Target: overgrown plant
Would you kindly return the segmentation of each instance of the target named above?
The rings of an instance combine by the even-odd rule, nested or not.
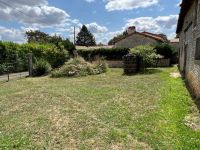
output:
[[[175,55],[177,55],[177,50],[173,47],[167,43],[162,43],[155,45],[155,47],[156,53],[161,55],[165,58],[168,59],[166,58],[171,58]]]
[[[38,61],[37,59],[33,67],[33,75],[36,76],[41,76],[47,74],[51,71],[51,66],[47,61],[43,59],[39,59]]]
[[[107,71],[107,65],[104,61],[100,61],[93,64],[86,62],[83,58],[79,57],[71,59],[67,62],[60,68],[53,71],[52,72],[52,77],[78,77],[82,76],[95,75],[103,73]]]
[[[26,71],[28,70],[28,54],[31,53],[32,53],[35,58],[39,59],[43,59],[47,61],[54,68],[62,66],[69,57],[69,55],[66,49],[62,46],[58,47],[52,44],[42,44],[32,43],[22,44],[18,44],[11,42],[4,42],[0,41],[0,66],[1,64],[0,70],[1,68],[0,72],[2,72],[3,64],[8,63],[12,64],[13,69],[12,67],[11,73]]]
[[[139,56],[140,60],[140,71],[144,71],[146,69],[144,68],[151,67],[156,61],[156,59],[164,58],[162,56],[156,53],[156,50],[154,46],[149,45],[145,45],[143,46],[139,46],[132,49],[131,50],[131,54],[133,54]]]

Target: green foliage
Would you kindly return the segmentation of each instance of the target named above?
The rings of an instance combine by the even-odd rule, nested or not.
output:
[[[1,42],[0,40],[0,62],[1,68],[0,70],[1,74],[3,73],[5,69],[10,72],[19,72],[28,70],[28,59],[27,55],[30,53],[33,53],[33,56],[37,59],[43,59],[49,62],[53,68],[57,67],[62,66],[69,56],[66,50],[62,47],[59,48],[53,44],[39,44],[33,43],[23,44],[21,45],[10,42]],[[8,67],[8,65],[9,63],[9,66],[13,66],[12,67]]]
[[[6,66],[2,68],[6,68],[6,72],[18,72],[23,71],[27,69],[27,62],[25,62],[25,60],[27,61],[27,59],[24,60],[24,57],[21,57],[21,53],[19,53],[20,49],[20,45],[18,44],[17,44],[10,42],[4,42],[0,41],[0,65],[2,66]]]
[[[154,64],[156,59],[158,59],[162,58],[162,56],[158,54],[156,54],[156,51],[154,46],[149,45],[145,45],[143,46],[139,46],[132,49],[131,50],[131,54],[132,54],[136,55],[140,57],[140,70],[142,70],[153,65]]]
[[[175,48],[174,48],[167,43],[159,43],[161,44],[157,44],[155,47],[156,51],[156,53],[161,55],[165,57],[163,58],[171,58],[175,55],[177,54]]]
[[[62,44],[67,51],[68,49],[69,54],[72,55],[73,55],[73,51],[75,50],[75,46],[72,42],[71,43],[69,39],[66,39],[62,41]]]
[[[26,55],[29,53],[33,53],[34,57],[38,58],[37,59],[41,58],[46,60],[50,63],[53,68],[58,67],[62,65],[63,65],[66,60],[68,56],[68,54],[65,50],[60,48],[60,49],[54,45],[50,44],[40,44],[31,43],[27,44],[24,44],[20,46],[20,52]]]
[[[4,64],[0,64],[0,75],[1,75],[7,72],[7,67],[5,63]]]
[[[41,44],[48,43],[49,39],[50,41],[50,36],[47,34],[38,30],[34,31],[31,30],[26,32],[26,37],[28,41],[28,43],[40,43]]]
[[[36,61],[33,67],[33,72],[34,76],[41,76],[46,74],[50,72],[51,68],[51,66],[47,61],[43,59],[40,59]]]
[[[75,47],[73,43],[68,40],[70,39],[64,39],[60,36],[56,35],[50,36],[50,35],[43,32],[36,30],[38,31],[34,31],[30,30],[32,31],[27,31],[26,34],[27,40],[28,38],[28,43],[46,44],[51,44],[55,45],[58,49],[64,49],[70,53],[71,55],[72,53],[72,51],[75,50]]]
[[[124,33],[118,35],[114,37],[110,40],[109,39],[108,45],[114,45],[116,42],[117,41],[127,36],[128,32],[127,34],[127,31],[122,32]]]
[[[107,71],[107,66],[105,62],[101,61],[97,62],[94,64],[89,63],[84,60],[83,58],[79,57],[77,58],[71,59],[60,68],[53,71],[52,73],[52,77],[78,77],[83,76],[94,75],[103,73]]]
[[[77,36],[76,45],[85,46],[95,46],[96,44],[96,42],[93,34],[89,31],[85,25],[83,25],[80,31]]]
[[[98,57],[102,57],[106,59],[107,60],[122,60],[123,56],[128,54],[130,50],[131,49],[125,48],[116,48],[108,49],[103,48],[99,49],[85,50],[77,50],[78,54],[84,58],[85,59],[91,61],[91,60],[95,60],[97,56]]]

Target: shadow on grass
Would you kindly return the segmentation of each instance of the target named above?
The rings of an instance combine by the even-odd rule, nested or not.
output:
[[[123,74],[124,76],[128,76],[141,75],[148,75],[155,74],[163,72],[161,69],[157,68],[147,68],[149,69],[145,69],[144,71],[137,72],[139,73],[127,74]]]
[[[161,73],[163,71],[161,69],[155,68],[148,68],[150,69],[146,69],[143,71],[139,72],[139,74],[145,75],[154,74]]]

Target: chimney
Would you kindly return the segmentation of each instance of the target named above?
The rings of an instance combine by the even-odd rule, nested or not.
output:
[[[127,29],[128,35],[136,32],[136,27],[135,26],[131,26]]]

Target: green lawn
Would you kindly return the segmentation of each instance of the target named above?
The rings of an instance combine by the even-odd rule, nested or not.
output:
[[[0,84],[0,149],[96,149],[111,149],[115,150],[122,149],[165,149],[169,150],[180,149],[192,149],[190,150],[200,149],[200,117],[198,111],[181,78],[177,79],[170,77],[170,72],[176,71],[176,68],[163,69],[152,70],[147,74],[143,74],[132,76],[122,76],[122,69],[111,69],[108,73],[96,76],[92,76],[79,78],[68,78],[54,79],[47,77],[22,79]]]

